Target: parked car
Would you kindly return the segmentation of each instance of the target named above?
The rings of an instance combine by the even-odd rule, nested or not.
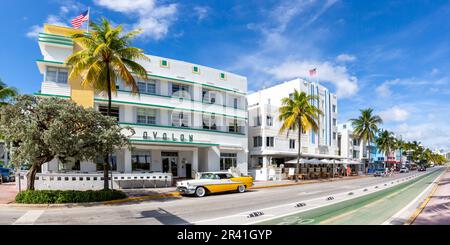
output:
[[[409,171],[410,170],[406,167],[402,167],[400,170],[400,173],[408,173]]]
[[[426,171],[426,167],[424,166],[422,166],[418,168],[418,171]]]
[[[383,177],[387,175],[387,170],[388,172],[387,168],[379,168],[381,169],[377,169],[374,171],[374,175],[375,177],[379,176]]]
[[[15,177],[13,171],[11,169],[7,168],[0,167],[0,172],[2,180],[2,182],[11,182],[15,181]]]
[[[202,197],[208,194],[212,193],[216,193],[232,191],[236,191],[240,193],[245,192],[247,188],[253,186],[253,177],[249,176],[236,177],[229,173],[225,172],[205,172],[199,173],[200,177],[198,179],[190,180],[186,180],[177,182],[177,190],[182,194],[192,195],[193,194],[198,197]]]

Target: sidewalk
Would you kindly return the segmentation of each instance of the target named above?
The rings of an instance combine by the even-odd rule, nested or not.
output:
[[[15,182],[12,182],[8,183],[4,183],[0,184],[0,204],[7,204],[13,202],[14,202],[17,192],[15,184]]]
[[[432,192],[426,204],[422,211],[416,218],[412,224],[415,225],[450,225],[450,168],[447,168],[446,172],[441,178],[434,192]]]

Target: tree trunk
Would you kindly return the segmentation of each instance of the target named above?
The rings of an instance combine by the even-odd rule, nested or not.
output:
[[[299,125],[298,134],[298,152],[296,168],[295,174],[296,172],[295,178],[295,182],[298,182],[298,174],[300,173],[299,169],[301,153],[301,138],[302,130],[301,123],[299,120],[298,127]]]
[[[366,176],[368,173],[368,167],[370,163],[370,137],[368,140],[368,146],[367,144],[368,148],[367,146],[368,152],[368,157],[367,155],[368,160],[367,167],[366,165],[365,172]]]
[[[111,106],[112,108],[111,101],[111,97],[112,91],[111,86],[110,67],[109,62],[107,65],[107,87],[108,99],[107,116],[111,116]],[[104,190],[108,190],[109,188],[109,155],[107,154],[104,158]]]
[[[35,190],[35,178],[38,168],[34,163],[29,170],[27,174],[27,190]],[[20,176],[19,179],[18,181],[20,181]]]
[[[107,155],[104,160],[104,190],[108,190],[109,188],[109,156]]]

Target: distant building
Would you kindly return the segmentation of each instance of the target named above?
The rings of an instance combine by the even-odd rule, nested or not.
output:
[[[266,179],[269,174],[265,172],[269,166],[273,166],[277,167],[293,159],[297,159],[298,146],[298,132],[292,131],[287,136],[287,132],[279,135],[279,131],[282,123],[278,119],[279,114],[278,111],[281,105],[282,98],[291,96],[295,89],[313,95],[318,95],[319,102],[313,102],[323,111],[324,115],[320,117],[319,124],[320,129],[316,132],[311,130],[303,132],[301,148],[302,156],[306,159],[312,158],[323,159],[328,159],[339,158],[337,143],[337,117],[338,113],[337,104],[337,98],[336,94],[332,93],[324,86],[298,78],[258,91],[247,96],[249,116],[249,167],[252,173],[256,170],[264,172],[262,179]]]

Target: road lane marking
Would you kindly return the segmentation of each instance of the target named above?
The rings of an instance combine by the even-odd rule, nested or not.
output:
[[[32,210],[28,211],[13,223],[13,225],[33,225],[37,220],[44,212],[46,210]]]

